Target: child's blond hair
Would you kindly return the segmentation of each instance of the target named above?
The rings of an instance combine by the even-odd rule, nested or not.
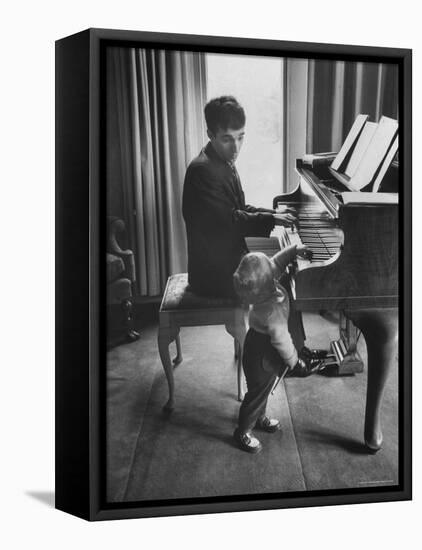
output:
[[[240,262],[238,267],[233,276],[234,289],[242,301],[247,304],[253,304],[261,302],[270,297],[276,290],[274,278],[273,265],[272,261],[264,253],[258,252],[253,252],[245,255]]]

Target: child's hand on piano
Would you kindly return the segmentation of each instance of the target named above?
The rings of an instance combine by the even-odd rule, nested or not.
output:
[[[311,260],[312,258],[312,251],[307,247],[303,245],[298,245],[296,249],[297,255],[302,258],[307,260]]]

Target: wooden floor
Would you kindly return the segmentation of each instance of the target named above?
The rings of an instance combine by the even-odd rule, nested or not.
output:
[[[156,343],[157,326],[149,326],[142,329],[140,341],[118,346],[108,352],[107,431],[107,497],[112,502],[232,495],[285,493],[331,489],[375,487],[398,484],[397,372],[392,374],[387,385],[383,407],[384,447],[375,455],[367,455],[362,439],[366,381],[366,373],[345,377],[328,378],[316,375],[305,379],[290,379],[279,385],[269,402],[269,412],[281,420],[282,432],[259,435],[264,447],[260,455],[251,455],[241,451],[233,444],[232,435],[236,423],[239,406],[236,396],[236,375],[232,339],[221,326],[186,328],[181,331],[184,362],[175,370],[176,392],[176,408],[171,416],[164,415],[162,409],[168,394],[167,384],[158,355]],[[305,325],[309,346],[327,347],[330,340],[337,338],[337,326],[334,321],[315,315],[305,315]],[[367,354],[362,338],[359,344],[362,357]]]

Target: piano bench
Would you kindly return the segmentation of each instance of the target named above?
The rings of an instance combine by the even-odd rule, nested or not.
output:
[[[189,326],[225,325],[227,331],[234,339],[235,358],[237,363],[238,401],[243,399],[242,382],[242,352],[247,329],[246,324],[246,310],[235,299],[203,297],[193,293],[189,287],[187,273],[182,273],[169,276],[159,311],[158,347],[161,360],[167,378],[169,389],[169,399],[164,409],[170,412],[174,407],[174,379],[173,370],[182,360],[182,354],[179,333],[180,327]],[[176,342],[177,354],[174,360],[170,360],[169,345],[175,340]]]

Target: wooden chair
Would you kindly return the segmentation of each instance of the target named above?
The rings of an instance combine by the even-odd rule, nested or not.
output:
[[[118,236],[125,232],[125,225],[123,220],[113,216],[107,216],[107,223],[106,273],[107,281],[107,305],[111,308],[118,306],[121,310],[119,318],[123,316],[123,320],[121,328],[125,332],[127,340],[132,341],[139,339],[139,334],[133,327],[132,311],[133,287],[136,280],[135,263],[133,251],[129,249],[122,249],[118,241]],[[114,317],[110,314],[109,318]]]
[[[183,273],[169,276],[159,312],[158,346],[160,356],[167,379],[169,388],[169,398],[164,410],[171,411],[174,407],[174,379],[173,370],[182,360],[182,354],[179,333],[181,327],[186,326],[225,325],[227,331],[234,339],[235,358],[237,362],[238,398],[240,402],[243,398],[242,383],[242,351],[247,329],[246,324],[246,311],[235,299],[203,297],[195,294],[189,289],[187,273]],[[175,340],[176,342],[177,354],[174,360],[170,360],[169,345]]]

